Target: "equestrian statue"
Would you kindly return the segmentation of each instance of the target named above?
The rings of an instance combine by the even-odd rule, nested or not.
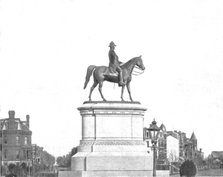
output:
[[[130,83],[132,79],[133,69],[136,68],[141,69],[139,70],[144,71],[145,69],[141,56],[137,57],[135,57],[131,59],[125,63],[120,62],[118,57],[116,53],[115,52],[115,46],[116,46],[112,40],[109,45],[110,49],[108,54],[109,58],[109,67],[105,66],[99,66],[91,65],[87,68],[87,72],[85,80],[84,89],[86,88],[90,78],[93,73],[94,82],[90,90],[89,99],[90,102],[91,100],[91,95],[95,87],[99,84],[99,91],[103,101],[106,101],[102,93],[102,88],[104,80],[105,81],[113,82],[114,83],[118,83],[119,86],[122,87],[121,94],[121,100],[124,101],[123,96],[123,92],[126,85],[128,91],[130,100],[133,102],[130,89]]]

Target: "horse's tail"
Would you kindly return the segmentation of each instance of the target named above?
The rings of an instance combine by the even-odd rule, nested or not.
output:
[[[90,65],[87,69],[87,73],[85,78],[84,89],[86,88],[91,76],[93,72],[96,67],[95,65]]]

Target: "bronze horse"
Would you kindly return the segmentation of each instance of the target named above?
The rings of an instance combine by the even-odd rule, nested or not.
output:
[[[85,80],[84,89],[86,88],[90,78],[93,72],[94,82],[90,90],[89,99],[90,102],[91,100],[91,96],[92,92],[97,85],[99,84],[99,91],[103,101],[106,101],[102,93],[102,90],[103,82],[106,81],[117,83],[119,83],[119,78],[117,73],[111,73],[110,68],[105,66],[98,66],[90,65],[87,70],[87,72]],[[137,57],[135,57],[131,59],[122,65],[121,65],[123,76],[123,80],[124,84],[122,87],[121,96],[121,100],[124,101],[123,96],[123,94],[125,86],[127,86],[127,88],[129,95],[130,100],[133,102],[133,100],[131,96],[130,85],[130,84],[132,77],[132,72],[135,66],[142,70],[145,70],[145,68],[142,61],[141,56]]]

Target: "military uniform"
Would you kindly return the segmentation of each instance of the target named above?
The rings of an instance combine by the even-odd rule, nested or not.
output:
[[[119,85],[124,85],[122,73],[122,68],[121,70],[119,59],[117,55],[114,50],[115,46],[116,46],[112,40],[109,45],[110,49],[108,54],[109,58],[109,67],[111,71],[112,72],[116,72],[116,70],[119,74]]]

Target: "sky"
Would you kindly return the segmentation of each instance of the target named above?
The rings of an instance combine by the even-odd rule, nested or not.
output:
[[[79,145],[81,137],[81,117],[77,109],[88,99],[89,89],[92,84],[92,79],[85,91],[83,88],[87,67],[92,64],[97,65],[108,65],[108,46],[111,40],[116,44],[116,52],[123,63],[134,57],[141,55],[146,69],[144,73],[138,76],[133,76],[131,86],[133,101],[140,101],[147,110],[145,116],[145,126],[148,126],[155,117],[158,125],[164,124],[167,130],[177,130],[185,132],[189,138],[194,131],[198,141],[198,148],[202,148],[206,156],[212,151],[218,151],[223,150],[223,143],[222,139],[223,129],[223,0],[190,0],[186,1],[172,0],[93,0],[0,0],[0,118],[7,118],[9,110],[15,110],[16,116],[24,120],[26,115],[30,114],[30,127],[32,131],[32,143],[41,146],[50,153],[56,156],[65,155],[74,147]],[[107,100],[120,100],[120,87],[111,83],[104,83],[103,90],[104,95]],[[97,88],[92,95],[92,100],[101,100]],[[124,96],[126,101],[130,100],[126,92]]]

